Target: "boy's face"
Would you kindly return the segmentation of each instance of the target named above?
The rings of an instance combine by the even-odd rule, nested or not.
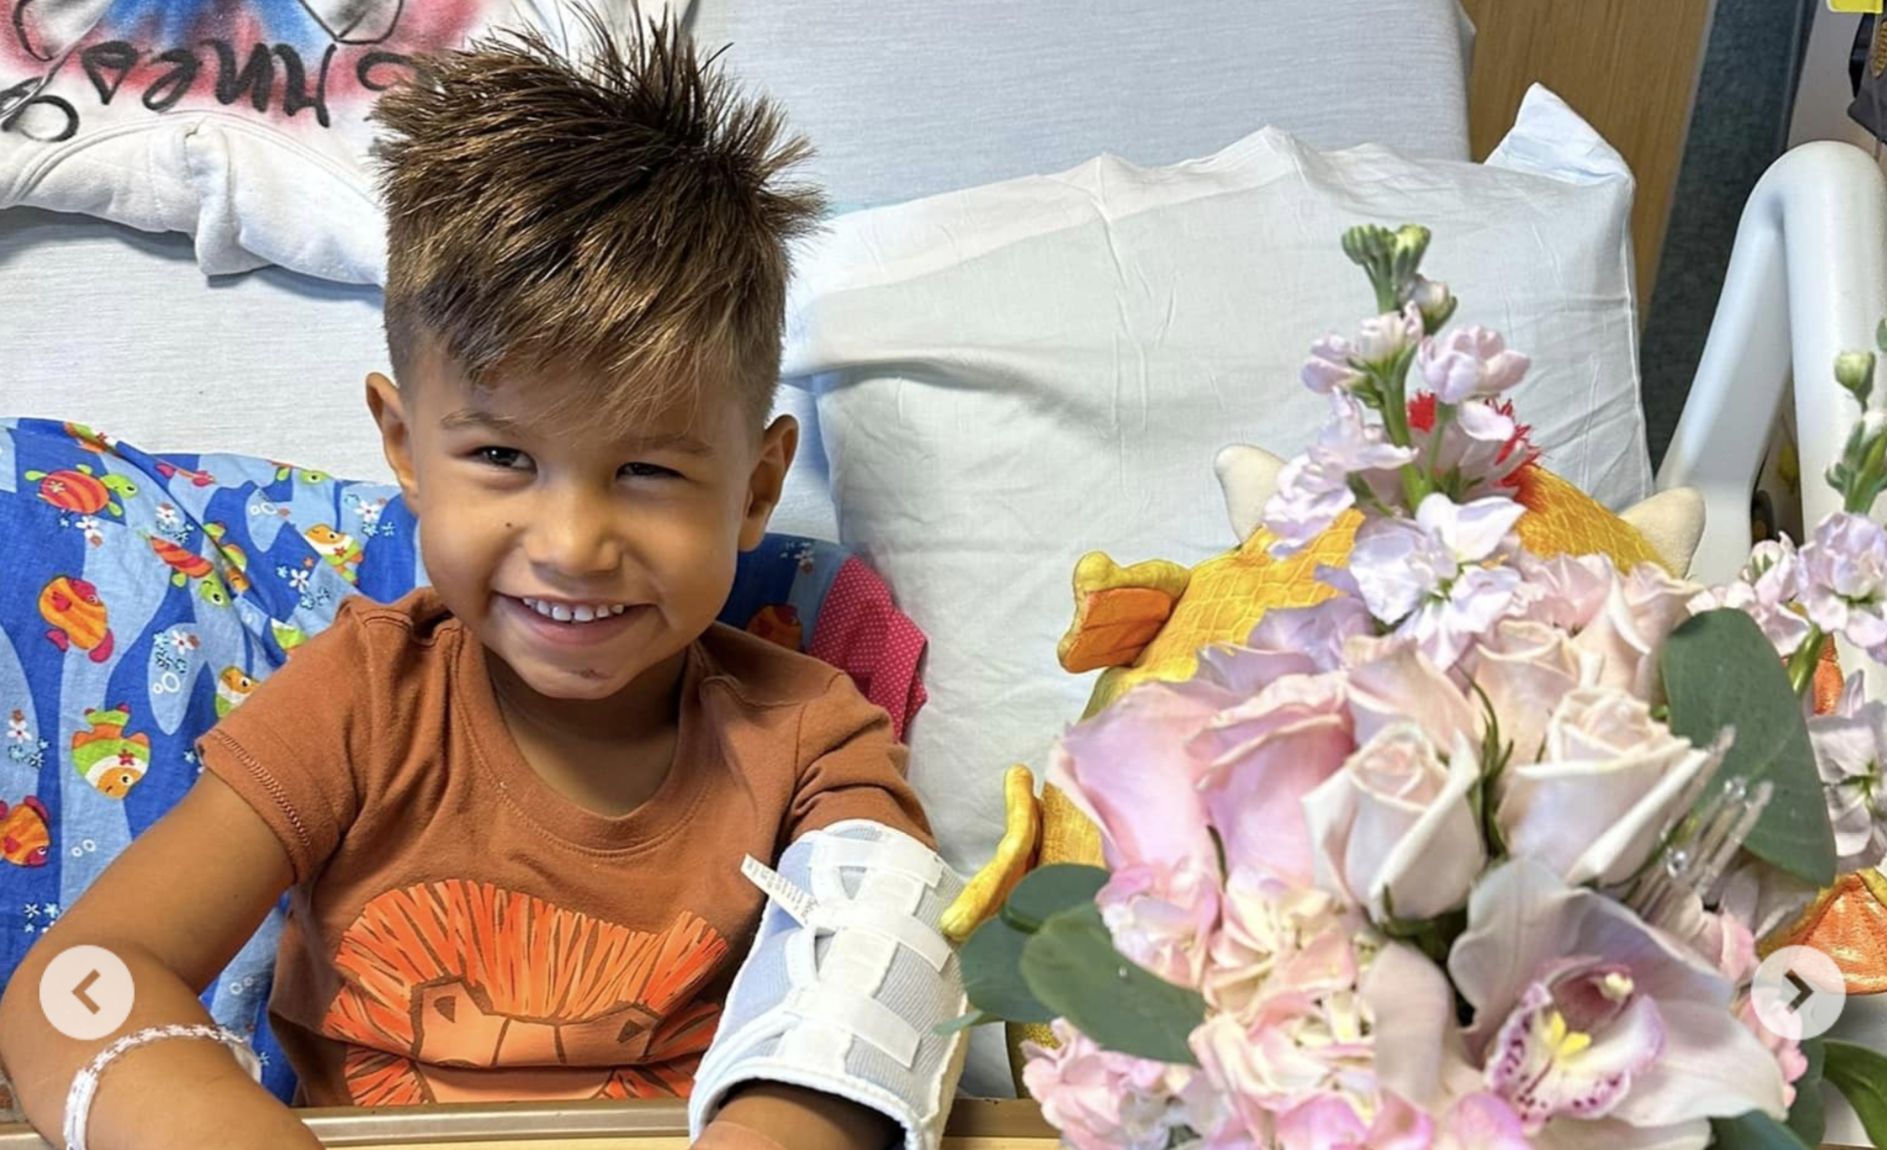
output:
[[[681,651],[711,625],[730,591],[738,552],[759,545],[796,447],[796,424],[788,417],[757,433],[738,403],[710,394],[653,410],[647,420],[629,431],[543,418],[563,383],[553,378],[507,378],[474,390],[446,356],[422,345],[401,387],[377,373],[368,379],[369,403],[382,430],[387,457],[419,522],[420,545],[427,571],[446,606],[531,690],[552,699],[604,700]]]

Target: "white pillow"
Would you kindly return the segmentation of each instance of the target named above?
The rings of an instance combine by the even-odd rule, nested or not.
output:
[[[1376,146],[1323,154],[1266,129],[1206,159],[1146,170],[1106,156],[1057,176],[1028,178],[841,217],[802,254],[789,320],[786,381],[815,393],[842,542],[867,556],[930,638],[927,706],[911,726],[911,771],[951,865],[969,869],[985,861],[1002,831],[1000,772],[1018,760],[1041,769],[1052,739],[1082,712],[1093,681],[1060,670],[1055,647],[1072,614],[1071,572],[1083,552],[1103,549],[1123,563],[1158,557],[1196,563],[1234,544],[1211,464],[1220,446],[1243,441],[1289,456],[1308,443],[1326,410],[1296,379],[1311,341],[1329,331],[1351,334],[1373,305],[1367,281],[1339,250],[1340,233],[1354,223],[1425,223],[1435,232],[1425,269],[1463,298],[1457,322],[1489,325],[1534,358],[1530,379],[1512,394],[1550,467],[1617,508],[1646,495],[1651,480],[1638,393],[1628,220],[1633,182],[1621,157],[1554,96],[1536,87],[1506,142],[1486,164],[1410,159]]]

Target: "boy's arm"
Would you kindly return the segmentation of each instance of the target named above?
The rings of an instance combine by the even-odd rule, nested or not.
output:
[[[690,1098],[690,1121],[705,1150],[776,1150],[753,1135],[770,1137],[780,1150],[821,1150],[829,1146],[876,1150],[892,1144],[911,1150],[937,1150],[961,1065],[962,1033],[938,1034],[937,1025],[960,1016],[967,1008],[956,955],[937,929],[943,911],[961,891],[962,881],[926,844],[899,830],[865,819],[849,819],[805,833],[786,850],[773,870],[750,859],[744,870],[770,897],[754,944],[731,986],[715,1040],[701,1062]]]
[[[798,1150],[802,1147],[841,1150],[882,1150],[890,1145],[897,1126],[884,1114],[835,1096],[788,1085],[756,1081],[736,1090],[695,1145],[698,1150]]]
[[[60,1146],[68,1091],[81,1068],[115,1039],[153,1025],[211,1023],[198,997],[255,931],[291,880],[290,862],[270,827],[229,787],[207,772],[169,814],[138,837],[27,954],[0,999],[0,1056],[28,1118],[47,1139]],[[222,1044],[176,1037],[133,1049],[112,1062],[101,1077],[87,1128],[91,1150],[221,1147],[318,1147],[319,1143],[286,1107],[250,1078]],[[67,948],[83,944],[106,948],[127,965],[135,987],[131,1013],[119,1030],[96,1041],[73,1040],[50,1026],[39,1005],[39,982],[48,963]]]

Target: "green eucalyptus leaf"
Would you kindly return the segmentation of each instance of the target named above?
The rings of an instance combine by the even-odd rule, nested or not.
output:
[[[1001,908],[1000,914],[1011,926],[1026,933],[1035,933],[1049,917],[1083,903],[1091,903],[1110,875],[1103,867],[1075,864],[1050,864],[1033,869],[1018,883]]]
[[[1032,994],[1020,968],[1023,948],[1030,936],[1012,927],[1000,918],[991,918],[977,928],[959,950],[959,960],[965,991],[973,1007],[994,1018],[1015,1022],[1047,1022],[1055,1016]]]
[[[1733,1118],[1711,1119],[1712,1141],[1717,1150],[1811,1150],[1810,1145],[1803,1142],[1789,1126],[1777,1121],[1761,1111],[1751,1111]]]
[[[1786,1120],[1789,1127],[1808,1147],[1819,1147],[1825,1134],[1825,1110],[1822,1094],[1825,1048],[1821,1037],[1800,1042],[1800,1048],[1808,1067],[1794,1085],[1797,1095]]]
[[[937,1024],[933,1029],[933,1033],[939,1036],[946,1036],[981,1025],[1001,1020],[981,1010],[974,1009],[970,1012],[949,1021]]]
[[[1855,1111],[1867,1136],[1876,1147],[1887,1147],[1887,1056],[1869,1049],[1843,1042],[1827,1041],[1825,1047],[1824,1080],[1838,1090]]]
[[[1090,902],[1053,915],[1024,945],[1021,966],[1031,992],[1051,1013],[1061,1016],[1105,1049],[1161,1062],[1197,1065],[1186,1039],[1205,1020],[1206,1002],[1198,992],[1165,981],[1119,954],[1096,906]]]
[[[1700,746],[1710,745],[1724,728],[1733,727],[1736,735],[1712,786],[1739,777],[1751,783],[1765,779],[1774,787],[1771,799],[1745,845],[1749,851],[1773,865],[1824,888],[1834,879],[1835,848],[1815,761],[1800,706],[1781,661],[1754,621],[1738,610],[1707,611],[1686,621],[1669,636],[1660,653],[1660,667],[1669,704],[1671,730]]]

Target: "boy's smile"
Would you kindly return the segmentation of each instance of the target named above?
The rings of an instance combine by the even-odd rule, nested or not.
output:
[[[369,377],[369,399],[409,506],[418,517],[422,556],[434,586],[446,605],[500,662],[510,696],[521,687],[552,710],[584,711],[583,702],[633,702],[626,690],[649,671],[671,681],[685,649],[711,625],[731,590],[737,552],[758,545],[794,449],[797,431],[789,419],[759,431],[738,403],[715,394],[716,384],[651,402],[633,427],[617,428],[566,416],[583,408],[570,400],[607,383],[557,369],[505,375],[474,387],[434,347],[424,346],[398,389],[382,376]],[[665,694],[665,684],[644,681],[633,698]]]

